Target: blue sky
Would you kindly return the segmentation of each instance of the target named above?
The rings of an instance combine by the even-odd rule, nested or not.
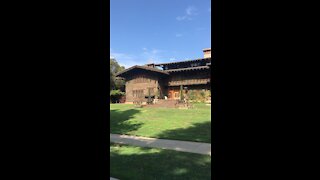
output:
[[[203,57],[202,49],[211,47],[211,0],[110,0],[110,40],[110,57],[116,58],[119,63],[127,68],[136,65],[141,65],[152,62],[156,63],[178,61],[182,60],[199,58]]]

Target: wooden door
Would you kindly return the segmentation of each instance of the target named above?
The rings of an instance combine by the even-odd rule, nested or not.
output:
[[[180,91],[177,89],[170,89],[168,95],[170,96],[167,98],[171,99],[175,99],[174,100],[180,99]]]
[[[174,90],[170,89],[168,95],[169,97],[167,98],[172,99],[174,98]]]
[[[174,90],[174,99],[176,100],[180,99],[180,93],[177,89],[175,92]]]

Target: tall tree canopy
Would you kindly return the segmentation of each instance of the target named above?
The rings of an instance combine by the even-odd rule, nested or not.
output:
[[[124,67],[119,65],[117,61],[115,60],[117,59],[111,58],[110,59],[110,90],[113,90],[118,89],[123,91],[124,89],[125,82],[122,80],[120,80],[116,79],[115,74],[119,72],[124,70],[126,68]]]

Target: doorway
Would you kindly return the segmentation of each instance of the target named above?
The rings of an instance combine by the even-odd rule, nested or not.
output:
[[[176,100],[180,99],[180,93],[178,89],[169,89],[169,94],[168,92],[169,97],[168,98],[172,100]]]

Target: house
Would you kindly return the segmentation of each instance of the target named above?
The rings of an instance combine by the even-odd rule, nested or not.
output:
[[[163,100],[166,96],[169,99],[180,99],[180,87],[187,88],[188,90],[199,91],[206,91],[210,90],[211,84],[211,79],[210,75],[211,67],[211,48],[203,49],[204,57],[197,59],[184,61],[155,64],[154,63],[141,66],[136,65],[116,74],[117,77],[124,78],[126,82],[126,103],[132,103],[138,99],[142,99],[147,102],[147,97],[156,97]]]

